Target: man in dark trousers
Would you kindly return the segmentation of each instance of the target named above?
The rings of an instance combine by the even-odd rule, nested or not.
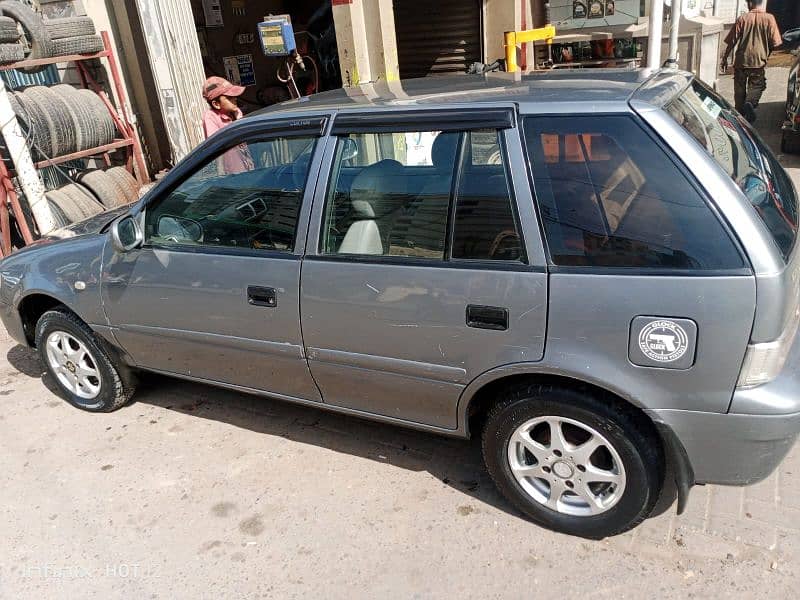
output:
[[[723,72],[727,69],[729,56],[736,46],[733,65],[734,69],[734,87],[735,107],[751,124],[756,118],[755,110],[766,87],[765,69],[768,58],[773,49],[781,45],[782,39],[774,16],[766,12],[765,0],[749,0],[748,4],[750,11],[740,16],[724,41],[727,46],[722,59]]]

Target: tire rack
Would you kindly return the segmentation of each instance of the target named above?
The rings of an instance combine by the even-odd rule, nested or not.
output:
[[[119,137],[108,144],[34,163],[37,169],[82,158],[102,156],[106,165],[111,166],[110,152],[124,148],[128,156],[125,165],[127,170],[134,175],[140,184],[147,183],[148,176],[140,142],[133,126],[127,119],[124,91],[120,77],[118,65],[107,30],[100,33],[104,46],[104,50],[95,54],[61,56],[21,61],[0,66],[0,71],[45,65],[71,62],[75,63],[84,88],[93,90],[102,100],[108,109],[116,127]],[[8,256],[11,252],[10,210],[14,215],[19,231],[26,245],[32,243],[34,239],[12,180],[13,175],[9,171],[4,160],[0,160],[0,257]],[[84,61],[103,58],[107,60],[113,83],[119,102],[119,111],[115,108],[105,91],[92,76]]]

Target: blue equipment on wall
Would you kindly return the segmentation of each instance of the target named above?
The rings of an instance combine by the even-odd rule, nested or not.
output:
[[[291,55],[296,49],[295,38],[290,16],[288,15],[271,15],[266,17],[263,22],[258,23],[258,29],[259,37],[264,54],[268,56],[278,57]]]

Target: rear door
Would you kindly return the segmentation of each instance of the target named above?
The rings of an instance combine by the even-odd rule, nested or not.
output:
[[[301,316],[310,369],[326,403],[437,427],[457,428],[456,406],[463,387],[481,373],[504,364],[540,360],[543,354],[547,306],[547,273],[512,109],[487,109],[478,111],[387,113],[338,116],[327,146],[321,180],[317,190],[302,277]]]

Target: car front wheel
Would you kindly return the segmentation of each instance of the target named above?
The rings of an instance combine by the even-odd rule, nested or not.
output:
[[[490,412],[483,431],[483,451],[487,468],[499,489],[515,506],[535,522],[556,531],[591,538],[600,538],[618,534],[635,526],[650,514],[658,498],[663,478],[663,462],[658,441],[642,418],[614,399],[575,390],[550,386],[533,385],[511,390]]]
[[[110,412],[123,406],[133,394],[134,384],[123,365],[117,363],[115,358],[106,350],[89,327],[74,314],[65,309],[54,309],[43,314],[36,325],[36,345],[45,368],[56,384],[62,396],[74,406],[92,412]]]

